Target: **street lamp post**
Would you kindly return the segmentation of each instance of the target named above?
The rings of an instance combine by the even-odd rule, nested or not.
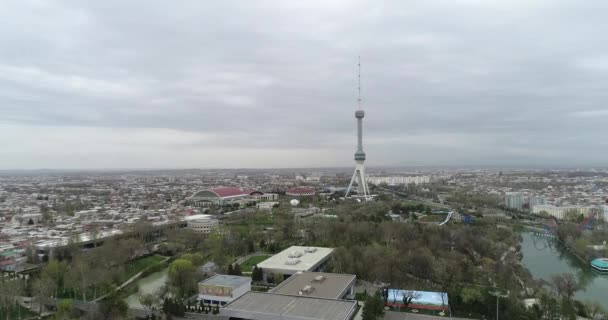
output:
[[[506,292],[506,294],[501,292],[497,290],[498,291],[490,291],[489,294],[496,297],[496,320],[500,319],[499,318],[499,298],[504,298],[508,297],[509,293],[509,291]]]

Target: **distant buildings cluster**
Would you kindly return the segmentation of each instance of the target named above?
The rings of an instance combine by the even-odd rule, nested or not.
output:
[[[530,213],[538,215],[546,215],[554,217],[557,219],[566,219],[570,215],[588,217],[592,216],[603,221],[608,221],[608,206],[604,205],[586,205],[558,205],[548,204],[545,196],[529,196],[521,192],[507,192],[505,195],[505,206],[510,209],[519,210],[529,210]]]
[[[377,185],[381,184],[394,185],[423,184],[430,182],[430,177],[425,175],[421,176],[367,176],[367,182],[371,184]]]

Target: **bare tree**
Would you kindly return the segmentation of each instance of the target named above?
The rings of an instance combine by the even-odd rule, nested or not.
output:
[[[14,279],[10,280],[7,280],[0,283],[0,309],[4,309],[6,314],[6,319],[8,320],[12,309],[16,307],[19,308],[18,302],[21,295],[23,291],[23,282],[19,279]]]
[[[586,301],[584,302],[586,310],[588,314],[591,319],[595,319],[595,315],[605,314],[606,312],[602,305],[595,301]]]
[[[153,310],[158,304],[159,300],[158,296],[154,293],[145,293],[139,292],[138,297],[140,303],[148,313],[149,315]]]
[[[577,280],[573,274],[567,273],[563,273],[561,274],[553,275],[550,280],[551,285],[554,290],[559,297],[565,298],[570,301],[575,293],[583,288]]]
[[[51,279],[44,275],[41,276],[41,277],[35,280],[32,286],[32,293],[39,306],[39,315],[42,315],[43,305],[49,301],[52,295],[55,290],[54,286],[55,286],[54,282]]]

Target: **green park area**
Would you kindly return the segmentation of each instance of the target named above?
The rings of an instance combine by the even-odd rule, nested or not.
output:
[[[150,267],[157,265],[167,258],[159,255],[153,255],[151,256],[144,257],[133,261],[127,265],[125,272],[124,279],[125,281],[134,276],[138,273],[143,271]]]
[[[241,270],[244,272],[251,272],[254,266],[261,262],[266,260],[267,258],[268,260],[269,255],[262,255],[258,256],[253,256],[246,260],[241,264],[240,265]]]

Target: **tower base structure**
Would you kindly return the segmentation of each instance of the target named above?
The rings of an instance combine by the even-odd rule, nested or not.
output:
[[[352,190],[353,185],[356,180],[357,186],[357,195],[352,197],[359,197],[368,200],[372,198],[366,179],[365,169],[363,161],[356,161],[355,171],[354,172],[347,190],[345,196],[348,197]]]

